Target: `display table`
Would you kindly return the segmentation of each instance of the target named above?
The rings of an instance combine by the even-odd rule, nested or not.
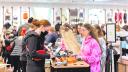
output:
[[[128,72],[128,60],[121,59],[123,60],[119,59],[118,62],[118,72]]]
[[[56,65],[53,61],[52,66],[52,72],[90,72],[89,64],[88,64],[83,61],[78,61],[78,62],[70,64],[65,65],[67,66],[63,65]]]
[[[51,72],[51,67],[50,62],[51,64],[51,60],[47,59],[45,59],[45,72]]]

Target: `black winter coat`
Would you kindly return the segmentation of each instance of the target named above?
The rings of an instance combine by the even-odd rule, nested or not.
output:
[[[30,36],[27,40],[27,47],[29,51],[28,50],[27,61],[27,67],[26,72],[46,72],[44,70],[45,58],[50,58],[50,55],[49,54],[45,54],[41,55],[43,54],[39,54],[35,51],[39,50],[43,50],[44,49],[44,45],[42,45],[44,40],[40,37],[42,36],[39,36],[36,32],[32,31],[30,31],[32,32],[28,34],[33,36]],[[39,58],[43,60],[37,61],[33,61],[32,58]]]

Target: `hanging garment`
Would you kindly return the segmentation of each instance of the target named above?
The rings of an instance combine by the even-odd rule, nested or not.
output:
[[[127,13],[124,13],[124,17],[123,17],[125,25],[127,22]]]
[[[119,22],[118,21],[118,13],[116,11],[115,16],[115,23]]]
[[[118,19],[119,19],[118,21],[121,25],[122,21],[122,13],[118,13]]]
[[[105,72],[114,72],[114,68],[113,70],[114,66],[114,62],[113,51],[112,49],[107,49],[107,53],[106,64]]]
[[[110,49],[107,49],[107,53],[106,64],[105,72],[110,72],[110,68],[111,60],[111,53]]]

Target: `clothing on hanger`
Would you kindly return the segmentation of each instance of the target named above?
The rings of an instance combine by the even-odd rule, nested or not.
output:
[[[119,22],[118,21],[118,13],[116,11],[115,16],[115,23]]]
[[[125,25],[127,22],[127,13],[124,13],[124,17],[123,17]]]
[[[119,19],[118,21],[121,25],[122,23],[122,13],[120,11],[118,14],[118,19]]]

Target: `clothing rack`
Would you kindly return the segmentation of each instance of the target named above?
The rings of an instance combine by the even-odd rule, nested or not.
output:
[[[114,53],[112,44],[112,42],[107,50],[107,52],[106,65],[105,72],[114,72],[114,54],[112,53]]]

